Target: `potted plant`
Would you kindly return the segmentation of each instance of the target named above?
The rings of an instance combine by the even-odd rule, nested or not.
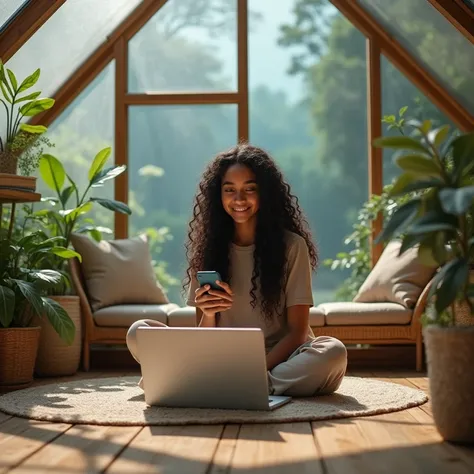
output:
[[[41,199],[50,207],[31,212],[27,218],[35,221],[50,238],[62,238],[65,247],[69,249],[72,232],[89,233],[99,241],[103,232],[109,232],[109,229],[92,224],[88,215],[95,205],[99,205],[111,211],[131,214],[129,207],[125,204],[116,200],[90,196],[92,188],[101,187],[107,181],[113,179],[125,171],[126,165],[105,167],[111,155],[111,148],[105,148],[97,153],[88,170],[88,183],[82,191],[55,156],[45,154],[40,158],[39,173],[45,184],[54,192],[54,196]],[[50,254],[43,264],[50,268],[56,268],[64,277],[63,284],[49,289],[50,298],[65,308],[76,326],[76,339],[71,346],[66,345],[58,336],[46,320],[38,322],[42,327],[36,370],[39,375],[68,375],[76,372],[80,363],[81,335],[80,301],[78,296],[73,294],[68,268],[68,261],[57,255]]]
[[[46,131],[46,127],[39,125],[30,125],[21,122],[26,117],[32,117],[54,106],[54,100],[50,98],[39,98],[41,92],[26,92],[37,83],[40,76],[40,68],[35,71],[20,83],[12,70],[6,69],[0,60],[0,100],[5,111],[6,133],[4,137],[0,137],[0,186],[28,190],[35,190],[36,177],[30,176],[37,167],[39,158],[42,153],[42,144],[51,145],[48,139],[42,136]],[[18,167],[24,176],[17,176]]]
[[[474,443],[474,373],[472,369],[474,365],[474,285],[472,277],[474,266],[474,132],[463,134],[451,134],[448,124],[434,129],[428,120],[421,123],[417,121],[408,121],[402,125],[403,136],[380,137],[373,142],[375,146],[395,148],[402,152],[395,161],[403,172],[398,178],[391,191],[392,196],[405,195],[418,191],[386,221],[378,240],[389,240],[403,235],[402,253],[407,249],[419,244],[419,257],[427,263],[436,263],[439,269],[433,280],[429,294],[431,312],[425,317],[423,330],[434,417],[438,430],[446,441]],[[414,133],[404,133],[410,128]]]
[[[0,361],[0,389],[23,387],[32,381],[40,331],[40,327],[34,324],[35,317],[48,320],[52,327],[66,344],[70,344],[75,337],[75,327],[65,310],[55,301],[47,297],[48,290],[59,284],[63,278],[60,272],[43,264],[51,254],[63,259],[79,255],[75,252],[67,249],[61,245],[62,238],[48,238],[41,230],[26,234],[22,232],[8,232],[0,227]]]

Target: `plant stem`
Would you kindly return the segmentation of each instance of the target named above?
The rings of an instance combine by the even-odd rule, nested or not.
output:
[[[6,111],[7,124],[6,142],[5,147],[9,142],[9,131],[10,127],[9,116],[9,111],[8,107],[2,98],[0,101],[4,106]]]
[[[12,102],[10,112],[10,129],[11,127],[10,136],[10,140],[12,140],[13,142],[14,136],[14,125],[13,118],[15,102],[16,97],[16,93],[15,93],[12,98]]]

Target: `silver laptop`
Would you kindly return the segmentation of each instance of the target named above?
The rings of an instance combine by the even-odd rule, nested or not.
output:
[[[137,345],[143,380],[146,404],[158,406],[258,410],[272,410],[290,401],[291,397],[269,395],[263,333],[257,328],[153,328],[137,328]]]

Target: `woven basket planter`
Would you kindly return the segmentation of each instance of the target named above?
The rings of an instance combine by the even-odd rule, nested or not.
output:
[[[39,318],[35,318],[35,324],[39,324],[42,328],[35,368],[35,373],[39,376],[56,376],[71,375],[77,372],[80,361],[82,336],[81,321],[80,300],[78,296],[55,296],[50,298],[57,302],[65,309],[75,325],[76,329],[75,337],[72,345],[67,345],[59,336],[48,321],[47,317]]]
[[[433,417],[439,432],[446,441],[465,443],[474,443],[474,373],[472,369],[474,365],[474,327],[446,327],[428,326],[423,329],[425,339],[427,362],[433,413]]]
[[[3,151],[5,152],[0,152],[0,173],[17,174],[17,169],[18,157],[12,153],[7,151]]]
[[[35,363],[37,355],[41,327],[29,327],[27,328],[0,328],[0,389],[9,389],[22,388],[29,385],[33,380],[33,375]]]

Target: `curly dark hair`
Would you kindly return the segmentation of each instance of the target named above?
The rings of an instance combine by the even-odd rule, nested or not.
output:
[[[303,237],[307,244],[312,270],[316,269],[318,262],[318,252],[312,241],[308,223],[300,208],[297,197],[291,194],[290,186],[285,182],[281,172],[275,162],[263,149],[247,144],[240,144],[227,151],[218,154],[208,166],[203,174],[195,200],[193,210],[193,217],[189,224],[188,241],[186,245],[186,255],[189,264],[184,282],[184,289],[189,285],[192,275],[201,270],[217,270],[223,279],[231,285],[229,252],[234,234],[234,222],[224,209],[221,198],[221,189],[222,179],[229,167],[236,164],[246,165],[256,176],[260,203],[257,217],[254,258],[254,268],[252,277],[251,304],[255,308],[257,301],[257,286],[261,296],[260,307],[265,318],[270,319],[279,309],[286,276],[286,245],[285,232],[290,231]]]

